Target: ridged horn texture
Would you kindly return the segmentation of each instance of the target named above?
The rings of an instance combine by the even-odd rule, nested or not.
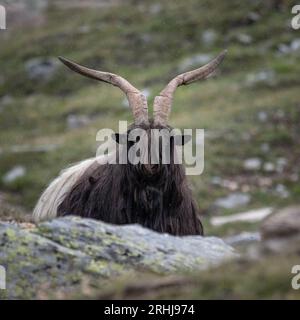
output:
[[[80,65],[68,59],[59,56],[60,61],[64,63],[68,67],[72,70],[84,76],[94,79],[109,83],[120,88],[126,95],[130,106],[132,110],[135,124],[139,125],[143,123],[148,123],[148,107],[146,97],[136,88],[132,85],[125,79],[118,75],[111,73],[94,70]]]
[[[205,65],[197,69],[181,74],[177,76],[169,82],[167,86],[161,91],[159,95],[155,97],[154,102],[153,113],[154,123],[158,125],[164,126],[167,124],[169,115],[171,110],[172,101],[174,93],[177,87],[190,84],[199,80],[205,79],[215,71],[218,66],[223,60],[228,50],[224,50],[224,51],[211,61]]]

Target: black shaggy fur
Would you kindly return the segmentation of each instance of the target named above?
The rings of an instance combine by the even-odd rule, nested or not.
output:
[[[96,219],[115,224],[129,224],[136,223],[153,230],[174,235],[203,235],[203,229],[199,217],[197,208],[187,183],[183,165],[174,164],[171,160],[171,164],[161,164],[154,166],[148,166],[141,164],[134,165],[130,164],[116,164],[94,165],[85,172],[66,196],[58,208],[58,215],[63,216],[71,214]],[[174,152],[174,142],[170,141],[171,159]],[[150,131],[153,126],[152,121],[150,125],[141,127]],[[137,127],[133,125],[130,130]]]

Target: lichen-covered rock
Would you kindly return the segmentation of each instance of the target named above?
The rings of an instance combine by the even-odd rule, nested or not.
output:
[[[41,286],[48,284],[55,288],[70,289],[78,284],[84,276],[96,277],[104,280],[117,275],[140,270],[162,273],[173,273],[177,272],[204,269],[211,265],[215,265],[224,260],[235,256],[234,250],[219,238],[194,236],[184,237],[177,237],[157,233],[137,225],[121,226],[116,226],[93,220],[74,217],[67,217],[46,222],[39,225],[35,229],[26,230],[8,223],[0,223],[0,264],[6,268],[7,291],[0,290],[0,296],[7,298],[34,298],[38,297],[38,291]]]

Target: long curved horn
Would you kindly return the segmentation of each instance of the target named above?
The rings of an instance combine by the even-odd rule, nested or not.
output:
[[[132,85],[125,79],[118,75],[111,73],[94,70],[80,65],[63,57],[59,57],[60,61],[64,63],[68,67],[72,70],[84,76],[111,84],[118,87],[126,94],[128,101],[133,113],[134,119],[135,124],[148,123],[148,109],[146,97],[136,88]]]
[[[174,93],[177,87],[183,85],[187,85],[196,81],[208,78],[208,76],[212,74],[223,60],[228,50],[224,50],[224,51],[211,61],[205,65],[197,69],[181,74],[177,76],[169,82],[167,86],[161,91],[159,95],[155,97],[153,111],[154,123],[163,126],[167,124],[168,119],[171,109],[172,101]]]

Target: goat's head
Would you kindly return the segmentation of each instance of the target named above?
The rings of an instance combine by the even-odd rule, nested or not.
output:
[[[177,87],[190,84],[199,80],[205,79],[214,73],[216,69],[225,57],[226,51],[224,51],[214,59],[205,65],[197,69],[179,75],[172,79],[154,100],[153,113],[153,118],[149,120],[148,113],[148,107],[146,98],[140,91],[119,75],[90,69],[64,58],[60,57],[61,61],[72,70],[82,75],[111,84],[120,88],[126,95],[134,118],[134,122],[130,127],[126,134],[115,134],[113,138],[117,143],[123,152],[128,157],[129,151],[137,141],[141,145],[147,146],[143,155],[139,155],[140,159],[146,156],[147,160],[140,163],[132,164],[135,161],[129,161],[129,168],[133,170],[137,176],[141,176],[145,179],[149,181],[161,179],[171,170],[176,154],[174,150],[175,145],[181,145],[188,141],[190,137],[184,136],[175,136],[169,133],[173,130],[168,124],[168,119],[171,109],[173,96]],[[170,165],[164,165],[161,161],[166,150],[168,150],[170,162]],[[137,135],[137,140],[133,141],[129,137],[131,132],[140,129],[143,134]],[[149,147],[154,145],[157,146],[158,153],[155,154],[155,161],[152,153]],[[152,134],[154,128],[156,132],[161,132],[157,136]]]

